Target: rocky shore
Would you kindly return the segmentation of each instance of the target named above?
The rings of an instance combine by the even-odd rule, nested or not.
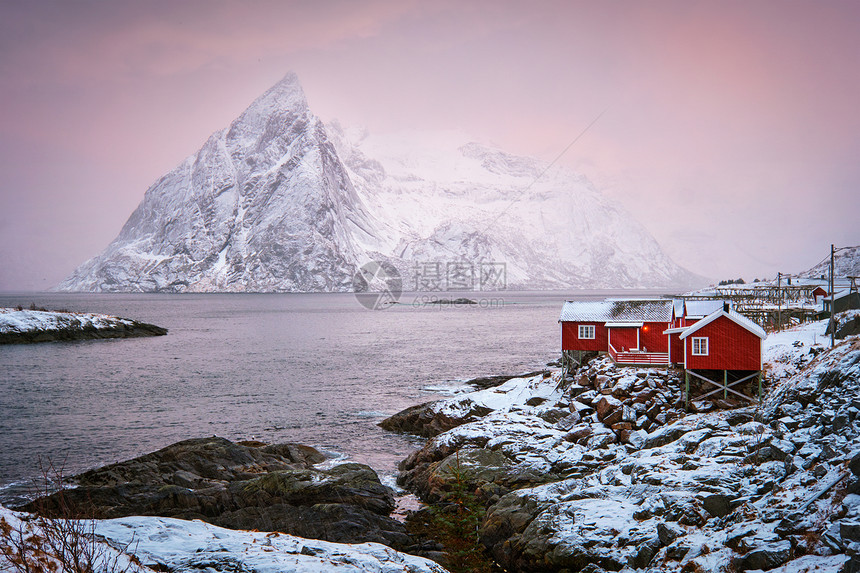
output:
[[[494,562],[509,571],[671,571],[712,572],[751,571],[860,571],[860,339],[851,335],[832,350],[814,342],[824,333],[825,322],[770,337],[765,344],[769,387],[761,405],[745,405],[725,400],[694,401],[690,412],[685,411],[680,378],[667,370],[617,368],[606,358],[596,358],[563,380],[559,371],[508,381],[500,386],[417,407],[396,417],[400,426],[415,425],[409,432],[431,437],[425,445],[401,463],[398,482],[432,506],[413,515],[413,520],[426,520],[426,513],[469,495],[482,512],[475,537]]]
[[[46,524],[42,518],[62,523],[71,518],[93,524],[70,530],[72,538],[97,534],[96,550],[111,562],[142,564],[146,569],[130,565],[128,571],[256,571],[260,572],[299,571],[310,572],[445,573],[445,569],[433,561],[408,553],[426,552],[391,515],[395,507],[394,490],[382,484],[371,467],[355,463],[335,464],[313,447],[290,443],[269,445],[254,441],[237,443],[217,437],[184,440],[138,458],[94,469],[66,479],[49,475],[53,482],[63,481],[63,488],[11,510],[0,507],[0,571],[6,571],[4,557],[18,555],[8,548],[24,547],[35,556],[50,544],[25,541],[51,537],[44,532],[66,531]]]
[[[728,573],[747,571],[855,573],[860,570],[860,337],[848,336],[832,350],[818,343],[826,324],[818,323],[770,336],[765,343],[767,382],[761,405],[719,399],[684,401],[680,375],[667,369],[617,367],[606,357],[596,357],[565,378],[557,368],[514,378],[500,377],[483,381],[481,390],[410,408],[383,422],[386,427],[428,437],[426,444],[402,462],[397,482],[428,504],[401,522],[391,518],[395,495],[368,466],[351,463],[332,465],[318,450],[297,444],[234,443],[217,437],[186,440],[132,460],[95,469],[69,479],[71,487],[18,508],[49,517],[95,517],[99,534],[121,547],[139,534],[143,562],[158,570],[183,571],[269,570],[444,571],[442,566],[417,555],[433,558],[451,571],[666,572]],[[7,523],[22,518],[1,508]]]
[[[82,340],[112,338],[120,338],[167,335],[167,329],[154,325],[108,315],[87,313],[76,313],[61,311],[31,310],[8,308],[0,308],[0,344],[32,343],[41,342]]]
[[[182,441],[141,457],[91,470],[70,478],[71,488],[35,500],[16,509],[46,516],[105,519],[133,516],[159,516],[189,520],[198,519],[225,528],[282,532],[298,536],[342,543],[378,542],[399,549],[415,549],[402,524],[389,517],[395,506],[392,490],[381,484],[374,470],[362,464],[348,463],[322,469],[316,465],[326,461],[326,457],[312,447],[295,444],[266,445],[254,442],[234,443],[222,438],[212,437]]]

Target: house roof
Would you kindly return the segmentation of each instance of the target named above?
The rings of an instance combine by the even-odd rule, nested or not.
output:
[[[685,303],[685,308],[684,317],[703,317],[707,316],[723,307],[725,301],[721,300],[687,300]]]
[[[836,289],[835,287],[835,291],[834,295],[837,300],[850,296],[852,294],[852,290],[849,288]],[[826,296],[824,300],[830,301],[834,297]]]
[[[756,335],[761,339],[765,339],[767,336],[764,330],[755,323],[742,315],[733,311],[726,312],[722,308],[712,313],[688,328],[680,335],[680,339],[684,339],[693,334],[705,326],[723,316],[724,316]]]
[[[564,303],[559,322],[599,322],[603,321],[616,322],[670,322],[673,305],[672,299],[618,299],[616,300],[592,301],[568,301]]]

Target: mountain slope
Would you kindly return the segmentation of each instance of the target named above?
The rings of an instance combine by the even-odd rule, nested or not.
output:
[[[116,239],[101,254],[85,263],[57,287],[62,290],[171,292],[350,291],[356,269],[371,260],[386,261],[400,271],[405,289],[428,290],[499,288],[558,288],[687,287],[699,278],[675,265],[639,223],[605,198],[582,176],[445,134],[375,136],[322,123],[309,108],[295,74],[290,74],[259,98],[227,128],[213,134],[201,149],[151,187]],[[497,274],[494,284],[486,283],[487,271]]]
[[[860,276],[860,246],[845,247],[835,253],[834,260],[834,275],[837,277],[856,276]],[[799,276],[808,278],[829,277],[830,269],[830,257],[827,258],[811,268],[799,274]]]
[[[116,238],[102,254],[82,265],[58,287],[63,290],[112,291],[289,291],[344,290],[351,284],[356,255],[352,238],[371,226],[369,218],[357,197],[319,119],[310,112],[295,75],[289,75],[254,102],[230,127],[213,134],[200,150],[154,184]]]
[[[586,288],[663,287],[694,284],[702,280],[674,264],[645,229],[633,217],[601,195],[587,179],[564,169],[550,168],[537,160],[516,156],[445,133],[373,136],[359,130],[344,130],[336,124],[329,125],[329,134],[363,201],[382,220],[392,223],[384,234],[389,251],[405,263],[467,261],[474,263],[477,282],[481,261],[505,263],[508,288],[543,288],[582,287]]]

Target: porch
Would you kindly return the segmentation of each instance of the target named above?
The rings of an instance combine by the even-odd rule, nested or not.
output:
[[[628,366],[669,366],[669,354],[666,352],[651,352],[635,349],[619,351],[610,343],[608,351],[609,355],[616,364]]]

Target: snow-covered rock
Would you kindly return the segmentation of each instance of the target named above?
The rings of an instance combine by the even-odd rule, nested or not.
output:
[[[127,319],[102,314],[61,312],[38,310],[20,310],[12,308],[0,308],[0,344],[38,342],[64,340],[72,340],[165,335],[167,330],[160,327]]]
[[[450,467],[464,460],[456,477],[487,504],[487,512],[479,531],[481,541],[504,568],[524,571],[591,570],[724,572],[733,570],[840,571],[860,565],[860,341],[852,336],[831,350],[816,343],[825,323],[773,335],[765,344],[767,361],[777,364],[769,391],[759,408],[719,409],[684,415],[643,432],[636,443],[621,443],[622,430],[606,426],[605,420],[643,392],[642,385],[672,395],[673,383],[629,368],[619,375],[598,358],[575,373],[563,396],[548,391],[565,386],[557,376],[527,382],[554,407],[583,400],[606,409],[603,413],[584,411],[583,421],[567,431],[539,416],[546,402],[529,406],[522,399],[496,402],[495,411],[436,436],[401,465],[401,482],[428,500],[444,499],[451,484]],[[486,395],[454,397],[436,410],[453,412],[466,401],[492,406]],[[511,385],[526,389],[527,380],[511,381]],[[471,461],[491,460],[481,469]]]
[[[116,559],[120,570],[134,570],[132,556],[148,571],[171,571],[177,573],[255,571],[259,573],[279,573],[284,571],[310,573],[337,571],[360,573],[444,573],[445,569],[433,561],[399,552],[377,543],[343,544],[306,539],[276,532],[240,531],[225,529],[200,521],[189,521],[160,517],[128,517],[93,521],[93,531],[101,540],[97,549],[108,560]],[[0,517],[16,529],[27,516],[0,507]],[[0,557],[0,571],[12,573],[14,569]],[[39,534],[38,525],[32,523],[30,533]]]
[[[448,263],[460,265],[454,281],[463,288],[497,288],[622,287],[675,287],[695,283],[698,278],[674,264],[636,220],[598,192],[584,177],[457,138],[418,135],[377,137],[323,123],[311,112],[295,74],[290,74],[254,102],[229,127],[213,134],[200,150],[152,185],[117,237],[99,256],[84,263],[59,285],[60,290],[105,291],[350,291],[358,268],[371,260],[387,262],[398,269],[407,290],[448,290]]]
[[[130,517],[97,522],[96,532],[114,544],[130,547],[137,558],[145,565],[161,571],[168,570],[176,572],[219,571],[249,571],[278,573],[288,571],[313,573],[335,571],[381,573],[442,573],[446,571],[439,565],[426,559],[401,553],[381,544],[367,543],[352,545],[305,539],[275,532],[237,531],[220,528],[200,521],[186,521],[168,518]]]

